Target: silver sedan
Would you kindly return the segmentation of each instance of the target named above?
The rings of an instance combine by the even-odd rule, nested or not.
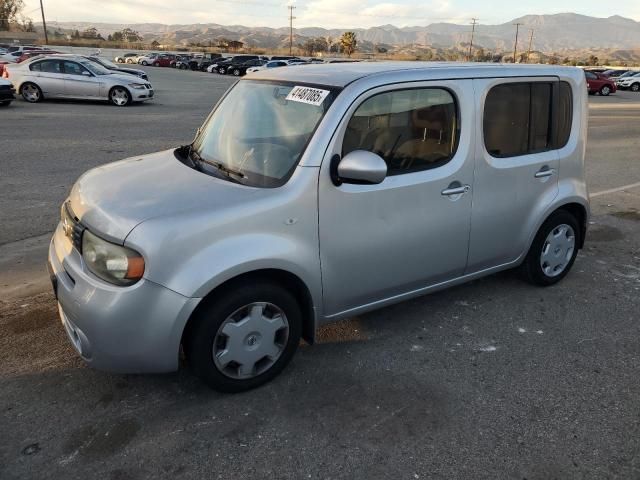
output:
[[[125,106],[135,102],[145,101],[153,98],[154,92],[152,85],[147,81],[126,73],[116,74],[98,64],[80,56],[58,55],[48,55],[35,57],[25,62],[5,68],[5,74],[25,101],[35,103],[47,98],[60,98],[94,100],[106,100],[117,106]]]

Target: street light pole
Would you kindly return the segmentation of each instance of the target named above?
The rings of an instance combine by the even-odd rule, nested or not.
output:
[[[521,23],[516,23],[514,24],[516,27],[516,31],[514,47],[513,61],[514,65],[516,62],[517,44],[518,40],[518,36],[519,26],[523,24]]]

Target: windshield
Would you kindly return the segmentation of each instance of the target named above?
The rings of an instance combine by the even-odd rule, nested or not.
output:
[[[107,68],[113,68],[118,69],[119,67],[114,63],[107,59],[103,58],[96,58],[91,60],[96,61],[96,62]]]
[[[94,62],[90,61],[85,61],[87,62],[81,62],[82,65],[94,74],[97,75],[110,75],[112,72],[98,64]]]
[[[217,164],[226,170],[237,172],[237,182],[252,186],[275,187],[284,184],[296,165],[321,119],[335,97],[336,92],[323,87],[306,87],[290,84],[242,80],[236,84],[206,121],[192,148],[204,161]]]

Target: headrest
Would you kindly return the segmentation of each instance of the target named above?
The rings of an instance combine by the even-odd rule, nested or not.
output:
[[[414,110],[412,112],[412,121],[414,128],[421,128],[441,130],[446,123],[446,113],[442,105],[438,105]]]

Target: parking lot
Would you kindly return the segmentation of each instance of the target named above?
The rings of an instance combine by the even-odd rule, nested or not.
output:
[[[88,369],[69,345],[59,321],[45,266],[46,246],[59,216],[59,207],[76,178],[89,168],[119,159],[189,143],[205,116],[234,79],[211,74],[147,67],[158,96],[151,102],[122,109],[98,103],[56,102],[29,104],[19,100],[0,112],[0,365],[0,468],[1,479],[274,478],[436,478],[493,479],[640,478],[640,298],[640,94],[621,91],[609,97],[591,96],[587,171],[593,214],[586,243],[568,277],[554,288],[542,289],[525,284],[511,271],[322,328],[318,344],[302,347],[284,374],[263,388],[238,395],[219,395],[204,386],[186,369],[170,375],[113,375]]]

